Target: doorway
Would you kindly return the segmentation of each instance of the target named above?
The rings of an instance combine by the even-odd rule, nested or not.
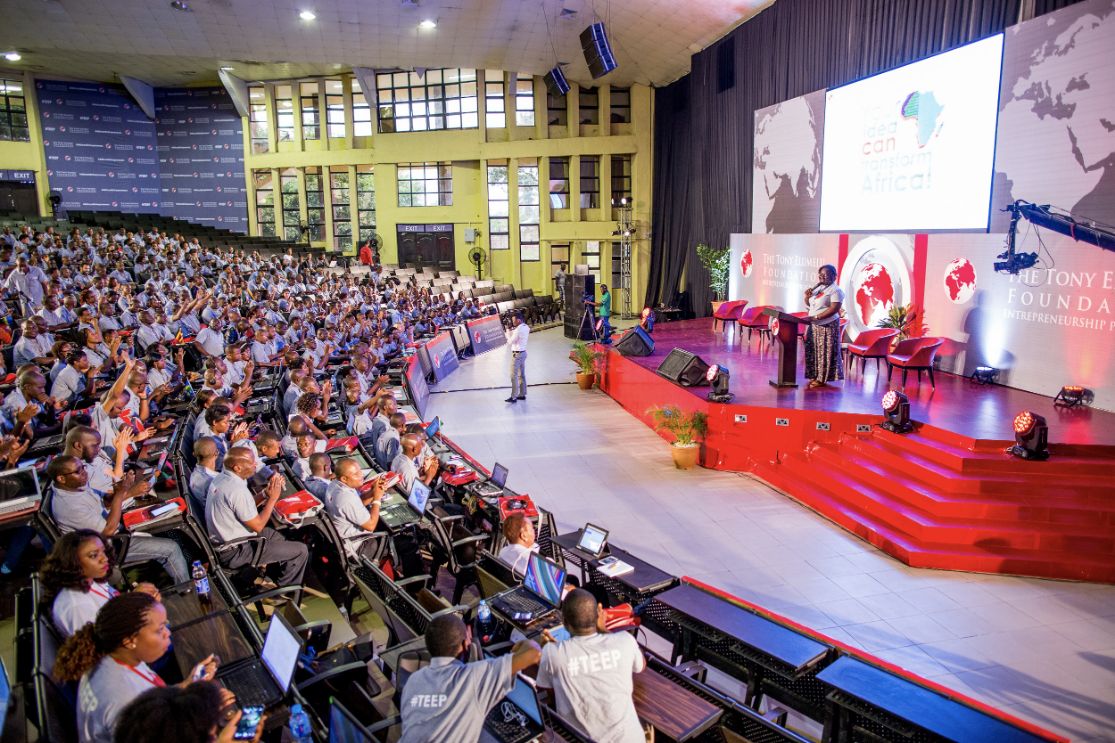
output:
[[[400,266],[420,268],[431,267],[440,270],[455,270],[454,226],[450,224],[398,224],[397,228],[398,260]]]

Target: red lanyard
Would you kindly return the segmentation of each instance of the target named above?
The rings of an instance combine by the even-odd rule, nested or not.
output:
[[[97,582],[92,582],[89,587],[90,592],[105,599],[106,601],[116,596],[118,593],[115,589],[108,585],[106,585],[104,591],[98,589]]]
[[[165,681],[155,673],[152,671],[150,676],[141,671],[136,667],[123,663],[113,658],[114,662],[132,672],[154,687],[165,687],[166,685]]]

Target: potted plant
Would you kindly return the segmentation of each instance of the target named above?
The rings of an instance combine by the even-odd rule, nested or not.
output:
[[[675,466],[679,469],[691,469],[697,462],[700,448],[697,440],[704,437],[707,431],[708,415],[700,411],[685,411],[676,406],[657,406],[647,410],[654,420],[654,427],[657,432],[667,431],[674,435],[671,451]]]
[[[576,376],[578,385],[581,390],[588,390],[592,388],[596,378],[597,363],[603,354],[595,350],[583,341],[575,341],[570,356],[578,368]]]
[[[898,330],[898,334],[895,339],[894,344],[911,337],[919,337],[925,334],[925,328],[919,310],[913,304],[901,305],[894,304],[889,310],[886,317],[877,323],[878,328],[889,328]]]
[[[715,248],[700,242],[696,247],[698,258],[701,263],[709,273],[710,285],[713,295],[712,307],[714,314],[718,307],[726,298],[729,274],[730,248],[726,247]]]

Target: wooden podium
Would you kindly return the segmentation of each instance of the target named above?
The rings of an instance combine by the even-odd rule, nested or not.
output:
[[[778,364],[777,378],[769,380],[770,385],[777,387],[797,387],[798,326],[802,324],[810,324],[808,319],[786,313],[776,308],[765,308],[762,313],[778,320],[778,331],[775,336],[778,349]]]

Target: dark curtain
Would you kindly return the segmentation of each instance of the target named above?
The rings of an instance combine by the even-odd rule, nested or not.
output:
[[[1079,0],[779,0],[722,39],[693,57],[691,74],[655,92],[653,214],[652,248],[646,302],[675,307],[683,297],[698,316],[708,314],[711,296],[707,272],[696,259],[695,244],[727,245],[731,233],[751,230],[753,111],[820,89],[839,86],[996,33],[1018,22],[1024,5],[1036,16],[1073,4]],[[734,62],[734,76],[725,77],[716,65]],[[735,83],[723,90],[725,79]],[[725,44],[727,53],[716,53]]]

